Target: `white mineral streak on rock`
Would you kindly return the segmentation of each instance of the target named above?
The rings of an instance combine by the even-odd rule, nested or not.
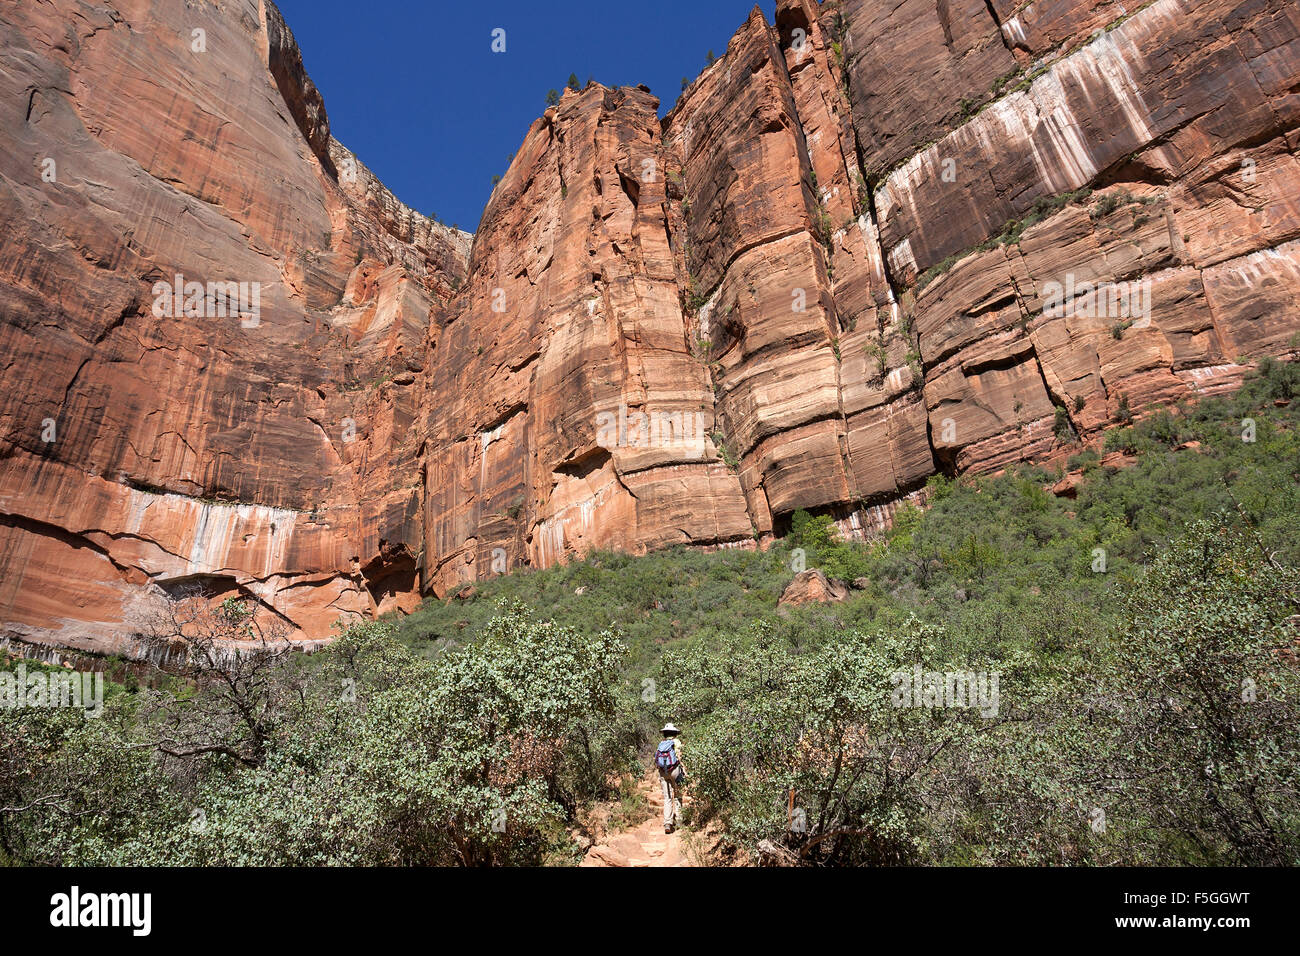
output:
[[[711,314],[716,304],[716,301],[722,289],[722,283],[719,283],[718,287],[705,303],[700,307],[698,312],[699,330],[699,335],[706,338],[710,332],[710,322]]]
[[[754,550],[755,546],[755,542],[751,539],[738,539],[734,540],[717,542],[716,544],[709,546],[709,550]]]
[[[268,577],[278,570],[288,567],[288,558],[289,546],[293,536],[298,515],[294,512],[286,512],[283,517],[273,522],[263,568],[262,577]]]
[[[492,430],[480,434],[481,446],[480,489],[485,486],[487,465],[487,452],[491,444],[499,439],[503,433],[505,427],[504,423]]]
[[[1293,286],[1300,286],[1300,239],[1272,248],[1261,250],[1216,266],[1212,270],[1216,278],[1229,277],[1235,284],[1245,288],[1263,288],[1280,283]]]
[[[562,517],[545,519],[540,522],[537,529],[538,546],[540,553],[540,567],[548,567],[555,563],[559,556],[564,553],[564,521]]]
[[[1023,43],[1028,41],[1018,14],[1002,25],[1002,30],[1010,40],[1014,43],[1018,42]]]
[[[915,258],[912,252],[910,239],[905,239],[893,248],[888,255],[891,268],[896,274],[910,272],[915,272],[916,268]]]
[[[1150,142],[1159,133],[1152,123],[1152,112],[1141,95],[1138,77],[1147,70],[1136,39],[1159,30],[1167,19],[1183,13],[1181,0],[1158,0],[1152,7],[1112,31],[1106,32],[1069,57],[1055,63],[1025,91],[1015,91],[993,103],[943,139],[913,156],[892,173],[876,193],[877,215],[885,221],[898,209],[906,210],[908,223],[920,223],[918,195],[939,181],[943,157],[980,154],[991,168],[997,155],[1023,151],[1031,155],[1042,187],[1038,194],[1058,194],[1081,188],[1099,172],[1099,160],[1084,132],[1084,128],[1067,101],[1067,92],[1118,104],[1114,116],[1127,127],[1127,134],[1117,138],[1136,147]]]
[[[566,552],[566,539],[575,540],[593,530],[596,509],[605,502],[610,485],[606,485],[590,496],[566,506],[560,511],[542,520],[537,527],[538,567],[548,567],[563,559]]]
[[[1205,382],[1235,371],[1239,371],[1241,367],[1235,364],[1207,366],[1194,368],[1186,370],[1187,375],[1197,382]]]
[[[860,512],[854,511],[845,518],[836,520],[834,523],[842,538],[849,540],[861,540],[865,535]]]
[[[893,290],[888,284],[884,268],[883,255],[880,243],[878,228],[865,213],[858,217],[857,224],[862,234],[866,250],[872,288],[877,289],[882,288],[886,289],[891,300],[893,299]]]
[[[140,535],[141,531],[145,524],[146,514],[150,506],[154,501],[158,500],[160,496],[145,493],[131,488],[130,493],[125,533],[129,535]]]
[[[189,550],[187,573],[208,573],[222,570],[235,569],[265,577],[278,568],[284,568],[283,560],[293,533],[297,515],[294,511],[247,504],[229,506],[196,502],[176,496],[166,496],[176,498],[190,508],[198,508]],[[243,541],[247,535],[265,536],[260,568],[245,567],[240,561],[231,557],[232,544]]]
[[[162,544],[167,542],[176,528],[189,529],[179,543],[178,551],[185,556],[184,574],[195,574],[234,571],[265,578],[285,567],[298,516],[296,511],[249,504],[227,505],[202,502],[182,495],[153,493],[131,488],[128,502],[125,533]],[[257,560],[250,560],[251,554],[257,554]],[[158,568],[153,573],[167,573]]]

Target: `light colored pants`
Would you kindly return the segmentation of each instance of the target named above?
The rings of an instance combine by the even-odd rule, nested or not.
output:
[[[663,790],[664,806],[663,817],[664,827],[676,826],[681,809],[680,786],[672,781],[668,776],[661,772],[660,776]]]

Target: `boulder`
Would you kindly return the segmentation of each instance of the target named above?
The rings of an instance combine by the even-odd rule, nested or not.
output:
[[[792,605],[799,606],[814,603],[832,603],[844,601],[849,595],[849,589],[843,582],[828,578],[821,570],[810,569],[796,574],[784,590],[778,602],[778,606]]]

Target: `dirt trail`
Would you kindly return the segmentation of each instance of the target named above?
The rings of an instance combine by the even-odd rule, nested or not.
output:
[[[584,867],[686,867],[697,865],[689,859],[680,829],[671,834],[665,834],[662,823],[663,805],[662,789],[657,770],[651,769],[638,785],[638,789],[645,794],[650,805],[651,816],[632,829],[607,833],[600,842],[589,849],[580,865]],[[689,805],[691,799],[686,794],[683,805]]]

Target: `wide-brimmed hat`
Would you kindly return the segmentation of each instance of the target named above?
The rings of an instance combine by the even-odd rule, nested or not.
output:
[[[681,732],[670,722],[664,725],[661,732],[667,734],[676,734]]]

